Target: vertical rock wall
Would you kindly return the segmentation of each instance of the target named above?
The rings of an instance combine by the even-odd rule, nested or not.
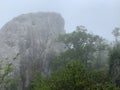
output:
[[[64,28],[64,21],[60,14],[54,13],[50,13],[40,12],[38,13],[34,13],[24,14],[17,17],[12,20],[5,25],[4,26],[1,30],[0,33],[0,60],[3,60],[4,63],[12,63],[14,67],[14,73],[20,77],[21,81],[19,90],[23,90],[28,86],[30,81],[32,78],[33,71],[37,70],[44,75],[50,74],[47,68],[49,63],[50,56],[58,54],[64,50],[64,46],[63,44],[56,41],[57,37],[61,34],[63,34],[65,33]]]

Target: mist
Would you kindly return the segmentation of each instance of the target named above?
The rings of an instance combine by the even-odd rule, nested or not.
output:
[[[114,28],[115,27],[119,27],[120,25],[120,19],[119,21],[120,11],[119,13],[120,5],[119,7],[120,1],[118,0],[105,0],[107,1],[101,0],[98,1],[94,0],[90,0],[92,1],[86,0],[70,0],[72,1],[65,0],[67,1],[62,0],[58,1],[52,0],[53,1],[43,0],[35,0],[27,1],[29,0],[24,1],[24,0],[19,1],[15,1],[3,0],[5,1],[0,1],[1,6],[0,10],[1,14],[0,17],[1,21],[0,24],[0,28],[6,23],[10,20],[17,16],[21,14],[33,12],[37,12],[41,11],[46,12],[57,12],[61,14],[64,17],[65,21],[65,28],[66,32],[70,32],[74,31],[75,27],[79,25],[83,25],[87,27],[88,31],[99,35],[111,41],[113,40],[113,37],[111,33]]]
[[[0,90],[120,90],[120,22],[119,18],[120,14],[119,10],[120,8],[120,0],[90,0],[70,0],[62,0],[58,1],[52,0],[51,1],[45,0],[30,0],[13,1],[5,0],[0,2],[0,36]]]

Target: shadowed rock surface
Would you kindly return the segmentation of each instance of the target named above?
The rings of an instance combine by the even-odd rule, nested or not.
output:
[[[14,70],[15,76],[19,76],[21,80],[19,84],[19,90],[23,90],[28,86],[30,81],[32,78],[33,71],[35,71],[37,70],[44,75],[49,75],[50,72],[48,68],[49,62],[51,58],[51,56],[58,54],[64,50],[64,46],[63,44],[56,41],[57,37],[61,34],[63,34],[65,33],[64,28],[64,20],[60,15],[56,13],[52,13],[48,12],[49,13],[42,12],[38,12],[40,13],[34,13],[24,14],[19,16],[15,18],[10,21],[5,25],[3,27],[0,31],[0,60],[3,60],[3,65],[7,63],[12,63],[14,67]]]

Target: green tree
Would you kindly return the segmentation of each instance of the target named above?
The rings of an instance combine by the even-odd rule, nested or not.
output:
[[[110,50],[109,64],[109,70],[112,81],[112,82],[116,83],[117,86],[120,86],[120,44],[116,44],[113,48],[113,49]]]
[[[120,29],[119,28],[115,28],[112,33],[113,34],[115,38],[115,42],[114,45],[111,49],[109,53],[109,71],[111,78],[112,82],[113,82],[118,86],[120,87],[120,43],[118,39],[118,38],[120,35]]]
[[[112,32],[113,36],[114,35],[116,43],[117,41],[118,43],[118,38],[120,35],[120,28],[116,27]]]
[[[36,74],[34,79],[32,83],[32,89],[30,90],[120,90],[120,89],[115,86],[115,85],[111,83],[109,79],[108,74],[105,70],[97,71],[98,70],[94,71],[91,71],[86,68],[81,64],[80,63],[78,60],[73,60],[71,61],[65,65],[65,67],[56,72],[52,73],[50,77],[41,77],[41,76]]]
[[[103,57],[106,52],[105,51],[107,50],[107,46],[106,42],[103,38],[98,36],[99,35],[94,35],[90,33],[88,33],[86,28],[83,26],[78,26],[74,32],[70,33],[60,36],[58,41],[60,41],[64,43],[66,48],[66,51],[62,53],[59,57],[55,58],[55,60],[52,60],[51,64],[49,65],[51,65],[53,69],[57,70],[59,68],[64,66],[64,64],[65,64],[71,60],[80,60],[81,62],[81,63],[90,68],[98,68],[102,67],[102,59],[107,57]]]
[[[13,67],[12,63],[6,64],[5,63],[3,64],[1,60],[0,63],[0,90],[16,90],[18,85],[18,79],[14,77],[13,71]],[[13,58],[13,60],[17,60],[16,59],[19,54],[15,54],[17,55]],[[8,59],[7,57],[6,59]]]
[[[12,70],[12,64],[8,64],[8,66],[7,64],[5,68],[2,68],[2,65],[0,65],[0,89],[3,90],[8,90],[8,87],[13,83],[13,79],[11,75],[12,73],[13,68]]]

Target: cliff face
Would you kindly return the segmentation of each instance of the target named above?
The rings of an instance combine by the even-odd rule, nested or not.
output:
[[[54,55],[58,54],[64,50],[64,46],[63,44],[56,41],[57,37],[61,34],[63,34],[65,33],[64,28],[64,21],[60,14],[54,13],[47,13],[41,12],[39,13],[33,13],[21,15],[15,18],[9,22],[5,25],[3,27],[0,31],[0,60],[3,60],[3,63],[12,63],[14,67],[14,73],[18,75],[21,79],[20,86],[22,86],[23,87],[19,90],[24,90],[25,87],[27,87],[32,77],[32,75],[33,71],[37,70],[41,72],[42,74],[47,75],[49,74],[49,70],[47,68],[49,64],[49,61],[52,55]]]

